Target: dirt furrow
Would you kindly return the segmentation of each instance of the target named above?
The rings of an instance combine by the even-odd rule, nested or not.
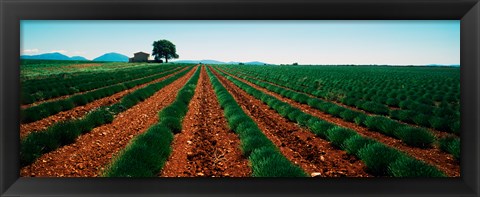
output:
[[[49,153],[43,155],[32,164],[21,169],[21,176],[60,177],[95,177],[100,175],[104,168],[118,152],[124,148],[131,139],[143,132],[158,121],[157,112],[174,101],[177,93],[194,73],[196,69],[192,69],[189,73],[163,88],[144,101],[121,113],[116,116],[112,123],[95,128],[92,131],[77,138],[74,143],[60,148]]]
[[[175,135],[172,145],[173,150],[160,175],[164,177],[250,177],[251,171],[248,165],[248,161],[242,154],[240,148],[240,142],[236,134],[229,130],[227,123],[210,81],[206,73],[205,68],[202,69],[195,94],[189,105],[188,111],[183,121],[181,133]]]
[[[268,106],[247,93],[222,76],[221,76],[212,69],[213,72],[241,106],[248,115],[257,123],[259,127],[265,134],[280,150],[283,155],[292,162],[298,165],[310,175],[322,177],[368,177],[373,176],[365,173],[365,165],[358,159],[349,155],[344,151],[335,148],[327,141],[317,137],[308,130],[284,118]]]
[[[22,139],[28,135],[29,133],[44,130],[55,123],[62,121],[79,118],[83,116],[92,110],[99,107],[113,104],[117,102],[126,95],[136,90],[144,87],[150,84],[159,82],[176,74],[183,71],[188,68],[184,68],[176,72],[164,77],[155,80],[144,84],[133,87],[133,88],[116,93],[113,95],[96,100],[87,104],[83,106],[78,106],[72,109],[67,111],[63,111],[56,114],[37,121],[25,124],[20,124],[20,138]]]
[[[264,82],[274,86],[280,87],[285,89],[310,96],[310,97],[319,99],[323,101],[330,102],[340,106],[351,110],[360,112],[364,113],[368,115],[378,115],[358,108],[346,105],[342,103],[336,101],[328,100],[306,93],[297,91],[284,86],[283,86],[267,81],[242,73],[243,74],[250,78]],[[440,138],[451,136],[455,136],[457,135],[453,134],[431,128],[425,127],[421,127],[421,126],[405,122],[394,119],[391,119],[404,124],[419,128],[424,128],[428,130],[433,133],[435,137]],[[389,106],[390,110],[394,110],[392,109],[394,108]],[[399,108],[395,108],[395,110],[401,109]],[[224,70],[220,69],[221,70],[225,72]],[[228,74],[232,75],[229,73],[228,73]]]
[[[86,91],[74,93],[74,94],[65,95],[53,98],[43,100],[35,102],[34,103],[21,105],[21,109],[23,109],[38,105],[43,103],[55,101],[68,98],[72,96],[83,94],[94,91],[99,89],[108,87],[113,86],[118,84],[136,80],[142,79],[153,76],[161,73],[156,73],[148,76],[137,78],[131,80],[125,81],[120,82],[106,86]],[[174,68],[173,70],[178,70],[178,68]],[[169,71],[163,71],[166,72],[173,71],[171,70],[167,70]]]
[[[312,115],[330,122],[356,131],[360,134],[371,138],[402,151],[416,158],[435,166],[446,173],[447,176],[457,177],[460,176],[460,165],[453,157],[453,156],[436,148],[423,149],[409,146],[399,140],[368,129],[366,128],[333,116],[311,107],[305,104],[301,104],[287,98],[285,98],[280,95],[258,86],[240,78],[230,75],[231,76],[259,90],[277,98],[278,99],[302,110],[303,111]]]

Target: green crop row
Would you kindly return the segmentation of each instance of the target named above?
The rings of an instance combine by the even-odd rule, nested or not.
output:
[[[126,82],[102,88],[96,89],[96,90],[68,97],[68,98],[47,102],[21,110],[21,123],[30,123],[58,113],[62,111],[70,110],[77,106],[82,106],[95,100],[100,99],[131,88],[142,84],[147,83],[159,78],[166,76],[175,72],[176,71],[168,71],[149,77]]]
[[[153,84],[149,84],[149,85],[143,88],[137,90],[123,97],[120,101],[120,102],[114,104],[109,107],[109,110],[113,112],[114,113],[120,113],[142,101],[149,97],[159,90],[181,77],[190,71],[194,67],[189,67],[189,68],[176,74],[173,76],[159,82]]]
[[[452,154],[457,161],[461,160],[460,159],[461,153],[460,139],[453,137],[444,137],[446,138],[441,138],[439,141],[440,149],[445,152]]]
[[[67,60],[69,61],[61,60],[48,60],[28,59],[20,59],[20,65],[23,67],[28,67],[26,68],[34,67],[32,68],[39,67],[54,67],[71,65],[85,63],[103,63],[99,61],[73,60]]]
[[[340,102],[349,106],[353,106],[375,114],[387,115],[394,119],[409,123],[431,128],[441,131],[455,133],[459,133],[459,128],[455,126],[459,123],[458,115],[452,115],[456,112],[449,107],[438,108],[408,100],[399,102],[397,99],[381,97],[379,100],[386,100],[387,103],[399,103],[398,105],[401,109],[390,109],[385,105],[378,102],[368,101],[362,100],[358,98],[346,96],[345,98],[339,100]],[[366,107],[365,103],[370,103]]]
[[[282,116],[290,120],[298,123],[299,125],[308,127],[314,134],[331,142],[334,146],[345,150],[350,154],[355,155],[363,161],[371,173],[381,176],[386,175],[390,175],[396,177],[442,177],[446,175],[433,166],[409,156],[396,149],[389,147],[373,139],[363,137],[356,132],[350,129],[341,127],[318,118],[309,114],[305,113],[299,109],[279,100],[274,97],[252,87],[245,83],[225,74],[220,72],[220,74],[224,76],[229,80],[249,94],[260,100],[276,111]]]
[[[400,109],[390,109],[384,105],[377,102],[359,100],[358,98],[348,97],[348,96],[340,100],[341,103],[361,109],[376,114],[387,115],[392,118],[407,123],[415,124],[424,127],[432,128],[441,131],[459,134],[460,130],[459,126],[460,122],[457,115],[450,115],[455,113],[454,110],[447,107],[443,108],[437,108],[423,104],[419,104],[413,101],[408,100],[399,102]],[[380,100],[385,99],[390,103],[398,102],[394,99],[390,98],[380,98]],[[365,107],[365,103],[369,103],[369,105]]]
[[[86,72],[66,73],[51,75],[47,78],[35,79],[22,80],[21,82],[23,90],[28,93],[32,94],[39,91],[48,91],[57,87],[66,87],[75,86],[79,84],[90,83],[94,79],[105,81],[111,80],[115,78],[114,75],[123,76],[137,75],[142,73],[142,71],[151,72],[158,69],[162,70],[163,68],[158,66],[144,65],[137,65],[124,68],[113,69],[106,71],[90,71]]]
[[[374,94],[376,89],[369,89],[365,93],[351,92],[347,92],[344,97],[338,99],[328,98],[331,95],[321,93],[321,91],[308,88],[303,88],[303,86],[295,86],[288,83],[283,83],[283,85],[298,91],[331,100],[336,100],[344,104],[362,109],[368,112],[385,115],[390,115],[391,118],[403,121],[404,122],[416,124],[421,126],[433,128],[442,131],[457,133],[458,134],[460,130],[459,127],[459,115],[449,106],[441,106],[445,103],[440,103],[440,107],[436,108],[410,100],[404,100],[408,97],[400,97],[405,101],[401,101],[395,98],[390,98],[398,95],[394,93],[390,93],[386,96],[375,96],[375,102],[362,100],[369,95],[363,95],[366,94]],[[394,103],[395,107],[400,106],[402,110],[390,110],[381,102]],[[407,118],[401,118],[395,115],[399,113],[404,114],[411,113],[413,108],[415,115]],[[274,83],[278,85],[281,82],[269,80],[269,82]],[[268,79],[268,77],[264,79],[268,80]]]
[[[145,132],[134,138],[131,142],[108,167],[104,174],[107,177],[155,177],[163,167],[171,152],[171,141],[172,143],[174,133],[180,132],[182,128],[182,121],[188,109],[188,105],[194,94],[201,70],[200,66],[195,73],[178,93],[174,102],[159,112],[159,122],[151,127]]]
[[[419,147],[426,147],[431,145],[434,141],[434,137],[425,129],[413,127],[409,127],[382,116],[368,116],[361,112],[355,111],[328,103],[322,102],[313,98],[309,100],[308,95],[301,94],[297,94],[293,91],[278,89],[273,85],[253,79],[237,73],[236,75],[256,84],[301,103],[310,105],[310,106],[331,114],[350,122],[354,122],[359,125],[365,125],[370,128],[390,136],[403,140],[407,145]],[[435,119],[435,118],[430,121],[433,125],[446,126],[447,122],[440,119]],[[407,117],[412,117],[414,118],[422,115],[417,115],[412,112],[406,115],[400,112],[407,112],[404,110],[394,110]],[[444,151],[453,155],[455,153],[451,151]],[[459,127],[458,123],[456,127]]]
[[[359,87],[341,87],[343,92],[340,94],[335,94],[336,89],[327,89],[330,91],[320,90],[323,88],[322,83],[328,83],[323,80],[317,79],[310,84],[302,85],[294,82],[299,80],[293,77],[285,77],[286,73],[282,73],[281,70],[275,70],[274,74],[281,73],[279,76],[273,75],[271,70],[266,66],[255,68],[246,66],[233,68],[229,67],[223,67],[236,75],[244,75],[248,77],[253,76],[281,86],[305,93],[331,101],[335,101],[373,113],[383,115],[388,115],[392,114],[391,110],[384,104],[386,104],[396,107],[400,106],[402,113],[410,113],[405,111],[415,110],[416,116],[408,119],[400,119],[394,115],[391,118],[406,122],[428,127],[447,132],[459,133],[459,109],[457,104],[449,105],[442,101],[437,108],[420,102],[428,100],[432,103],[435,103],[429,99],[434,95],[429,94],[416,98],[404,96],[395,92],[381,91],[374,87],[367,87],[362,89],[362,91],[354,91]],[[327,68],[316,68],[319,70],[325,69],[326,70],[333,69],[346,72],[345,68]],[[303,73],[303,68],[296,68],[295,73]],[[312,74],[304,73],[307,75],[300,78],[301,79],[307,79]],[[351,78],[352,76],[348,72],[342,77]],[[370,68],[353,68],[351,69],[367,70]],[[368,77],[376,77],[368,73],[363,73]],[[362,80],[355,79],[352,83],[357,83]],[[381,68],[387,71],[394,68]],[[312,77],[311,81],[319,76]],[[338,83],[345,83],[337,80]],[[312,86],[318,86],[314,89]],[[367,98],[371,98],[369,102]],[[423,90],[420,92],[426,92]],[[261,69],[268,68],[264,70]]]
[[[445,104],[450,104],[458,106],[459,96],[459,81],[460,73],[458,68],[407,67],[377,66],[280,66],[241,66],[234,69],[265,75],[269,78],[284,82],[290,85],[296,86],[300,86],[304,89],[309,89],[323,95],[331,94],[335,97],[344,95],[357,96],[366,100],[373,101],[386,104],[386,100],[380,97],[396,98],[400,101],[408,100],[436,107],[438,102]],[[273,68],[275,75],[271,75]]]
[[[221,107],[224,111],[224,115],[228,122],[230,129],[232,130],[238,135],[241,142],[241,148],[242,152],[250,161],[252,168],[252,176],[257,177],[303,177],[307,176],[303,170],[297,166],[291,163],[288,159],[284,157],[276,147],[262,132],[254,121],[245,113],[232,96],[212,73],[208,68],[207,72],[211,81]]]
[[[350,122],[354,122],[360,125],[364,125],[374,131],[377,131],[383,134],[397,138],[401,140],[409,146],[420,147],[424,148],[431,146],[435,139],[435,137],[428,130],[420,128],[413,127],[409,125],[400,123],[394,120],[381,116],[368,115],[362,112],[356,111],[316,98],[307,96],[308,95],[290,90],[264,82],[250,78],[245,77],[246,80],[288,98],[300,103],[309,105],[310,106],[332,115]]]
[[[444,131],[452,133],[459,135],[460,133],[460,120],[456,120],[451,118],[441,118],[433,116],[428,116],[424,114],[420,113],[415,110],[405,110],[392,110],[388,113],[391,118],[399,120],[403,122],[414,124],[425,127],[429,127],[440,131]]]
[[[91,112],[81,119],[70,120],[56,123],[45,130],[31,133],[22,140],[20,146],[20,160],[21,166],[25,166],[31,164],[39,157],[44,154],[54,150],[61,146],[73,143],[76,138],[80,135],[86,133],[99,126],[112,121],[114,116],[121,112],[126,110],[138,103],[149,97],[159,90],[187,73],[192,68],[190,68],[160,82],[153,84],[147,86],[130,93],[119,102],[109,107],[101,107]]]
[[[139,69],[134,72],[126,72],[110,73],[106,76],[93,76],[89,78],[82,78],[75,81],[71,81],[67,84],[61,81],[58,82],[58,84],[51,84],[39,87],[35,85],[35,89],[30,88],[26,87],[22,87],[21,94],[21,104],[30,104],[39,101],[57,97],[92,90],[103,87],[110,86],[116,84],[148,77],[152,77],[156,75],[160,72],[170,71],[175,69],[179,69],[178,67],[174,67],[166,66],[167,67],[162,67],[146,69]]]
[[[41,86],[51,84],[61,84],[65,83],[68,84],[72,81],[78,81],[84,78],[84,82],[89,82],[88,78],[101,77],[107,77],[109,75],[119,73],[136,73],[143,70],[151,70],[160,69],[165,66],[169,67],[172,66],[167,64],[159,66],[159,64],[149,64],[141,63],[135,64],[114,62],[116,63],[102,63],[97,66],[93,66],[88,69],[76,68],[62,69],[66,65],[71,65],[75,66],[77,64],[66,64],[62,63],[57,65],[52,64],[46,65],[38,65],[35,67],[27,67],[23,64],[21,64],[21,71],[29,72],[31,68],[35,69],[40,70],[47,68],[53,74],[48,74],[48,72],[38,76],[31,76],[27,77],[21,76],[21,82],[24,87],[34,87],[39,85]]]
[[[73,143],[79,135],[87,133],[96,127],[104,124],[109,123],[113,120],[113,114],[104,108],[102,107],[91,112],[84,116],[83,118],[75,120],[71,120],[57,123],[42,131],[31,133],[22,140],[20,144],[20,162],[21,166],[29,165],[42,155],[57,149],[61,146]]]
[[[236,73],[237,76],[275,92],[299,102],[321,110],[350,122],[354,122],[359,125],[363,125],[387,135],[401,139],[408,145],[419,147],[426,147],[431,145],[434,141],[434,137],[425,129],[413,127],[407,127],[403,124],[398,123],[382,116],[368,116],[361,112],[355,111],[328,103],[314,99],[305,94],[297,94],[293,91],[280,89],[275,86],[252,78],[242,74]],[[419,120],[425,120],[424,115],[408,110],[390,110],[390,116],[398,119],[408,123],[415,123],[419,125],[423,125],[418,121],[413,122],[407,121],[407,119]],[[449,121],[445,121],[443,118],[432,117],[429,122],[433,128],[440,130],[448,130],[439,128],[444,128],[448,127]],[[452,154],[456,160],[459,160],[460,154],[459,142],[458,138],[452,137],[453,139],[457,139],[458,143],[454,143],[450,148],[442,148],[443,151]],[[457,120],[455,123],[455,131],[459,131],[460,124]],[[444,142],[440,141],[440,145]],[[356,104],[358,106],[358,100]]]

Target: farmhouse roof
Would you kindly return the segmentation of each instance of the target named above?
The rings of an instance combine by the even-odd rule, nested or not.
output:
[[[142,52],[133,53],[136,55],[137,54],[143,54],[150,55],[150,54],[143,52]]]

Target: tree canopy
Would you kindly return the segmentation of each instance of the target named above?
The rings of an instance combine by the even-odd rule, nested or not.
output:
[[[161,58],[165,58],[165,63],[168,63],[168,59],[180,58],[178,54],[176,54],[176,46],[171,42],[167,40],[159,40],[153,42],[153,50],[152,55],[154,56],[155,60],[160,60]]]

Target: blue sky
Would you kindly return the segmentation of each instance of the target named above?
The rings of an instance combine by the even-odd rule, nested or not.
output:
[[[290,64],[294,62],[301,64],[381,64],[404,65],[445,64],[460,64],[460,20],[396,21],[327,21],[323,20],[313,21],[129,21],[85,21],[65,20],[61,21],[49,20],[21,20],[21,54],[29,55],[53,52],[59,52],[69,56],[81,56],[92,59],[108,52],[116,52],[132,57],[134,52],[143,51],[151,54],[153,40],[168,39],[176,45],[180,60],[191,59],[199,60],[204,59],[213,59],[223,61],[259,61],[278,64]]]

